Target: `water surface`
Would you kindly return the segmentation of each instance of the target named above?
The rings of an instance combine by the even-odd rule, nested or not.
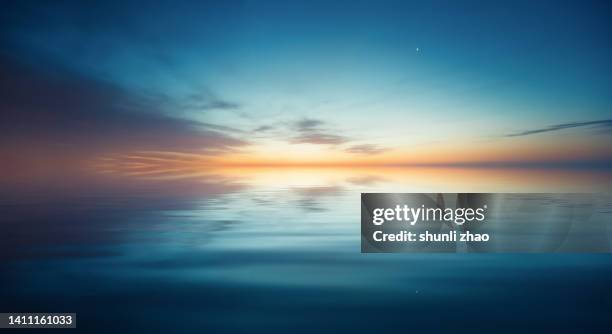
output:
[[[153,332],[330,332],[345,331],[362,332],[395,329],[405,333],[416,329],[460,331],[572,330],[603,329],[611,322],[612,306],[612,256],[605,254],[360,254],[360,192],[603,192],[612,184],[610,172],[593,170],[536,170],[409,168],[356,169],[240,168],[188,170],[118,168],[34,182],[7,182],[1,195],[0,242],[0,312],[77,312],[79,329],[107,334],[111,330]]]

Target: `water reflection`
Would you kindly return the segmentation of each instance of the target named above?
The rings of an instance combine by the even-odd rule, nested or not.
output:
[[[608,286],[612,273],[612,259],[606,255],[527,255],[359,254],[359,192],[579,192],[608,191],[612,181],[609,171],[411,168],[311,168],[159,168],[124,166],[108,166],[92,174],[76,173],[69,179],[6,186],[2,192],[0,231],[0,308],[4,311],[62,311],[79,313],[79,328],[90,331],[135,330],[151,332],[202,331],[233,331],[304,332],[349,330],[360,332],[388,329],[408,330],[403,319],[410,318],[410,329],[498,329],[499,322],[505,322],[510,330],[522,328],[519,317],[530,321],[530,329],[594,328],[608,323],[610,305],[601,302],[611,298]],[[525,304],[530,305],[539,312],[525,312]],[[555,323],[560,313],[564,314],[564,324]]]

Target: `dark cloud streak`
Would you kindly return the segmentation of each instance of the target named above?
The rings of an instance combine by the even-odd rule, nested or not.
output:
[[[298,131],[307,131],[312,130],[324,124],[324,122],[320,120],[314,119],[305,118],[301,120],[296,122],[295,124]]]
[[[372,144],[362,144],[360,145],[355,145],[348,147],[345,151],[349,153],[358,154],[378,154],[383,152],[387,150],[386,149]]]
[[[161,150],[208,153],[213,154],[228,151],[247,144],[244,140],[228,135],[227,132],[237,132],[231,128],[167,115],[158,104],[144,96],[120,88],[113,84],[74,73],[58,67],[39,67],[17,61],[13,58],[0,55],[0,96],[2,113],[0,115],[0,136],[3,140],[5,148],[12,149],[7,144],[15,145],[14,150],[33,147],[42,148],[55,145],[81,152],[100,152],[122,150]]]
[[[590,126],[601,128],[612,128],[612,120],[596,120],[598,121],[578,122],[566,123],[554,125],[545,128],[535,129],[505,135],[505,137],[517,137],[524,136],[541,133],[557,131],[571,128],[586,127],[592,127]]]
[[[305,118],[294,123],[294,128],[297,134],[289,140],[293,143],[325,145],[335,145],[345,143],[349,141],[347,137],[333,133],[328,129],[323,128],[325,122],[321,120]]]
[[[311,144],[332,145],[341,144],[346,142],[348,140],[342,136],[324,133],[313,131],[315,132],[310,132],[301,134],[291,139],[291,143],[306,143]]]

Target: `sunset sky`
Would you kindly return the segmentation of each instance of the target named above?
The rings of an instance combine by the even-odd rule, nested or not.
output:
[[[155,4],[129,3],[92,5],[66,2],[29,5],[25,2],[4,3],[0,16],[0,139],[0,150],[12,158],[85,157],[95,159],[125,159],[245,165],[468,164],[612,164],[612,24],[608,19],[610,4],[554,1],[469,2],[441,1],[349,1],[292,3],[288,1],[231,1],[214,3],[169,1]]]

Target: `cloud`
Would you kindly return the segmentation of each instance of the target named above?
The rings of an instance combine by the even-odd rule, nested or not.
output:
[[[345,137],[337,135],[329,134],[314,131],[312,132],[304,133],[297,136],[291,139],[291,143],[298,143],[319,144],[330,144],[332,145],[345,143],[347,140]]]
[[[300,120],[295,123],[296,126],[298,131],[307,131],[312,130],[324,124],[324,122],[320,120],[304,118],[305,119]]]
[[[596,121],[580,122],[566,123],[554,125],[548,127],[536,129],[529,130],[505,135],[505,137],[515,137],[524,136],[541,133],[557,131],[571,128],[584,127],[612,128],[612,120],[598,120]]]
[[[253,132],[266,132],[274,129],[274,127],[269,125],[262,125],[264,126],[260,126],[253,130]]]
[[[245,140],[232,136],[227,132],[237,132],[233,128],[171,116],[167,115],[154,100],[109,83],[51,66],[43,68],[19,62],[12,58],[0,55],[0,97],[3,111],[0,115],[0,137],[8,149],[10,145],[27,148],[63,147],[61,149],[90,153],[120,150],[158,150],[207,153],[212,154],[229,151],[248,144]]]
[[[305,118],[294,123],[294,129],[298,133],[289,140],[293,143],[304,143],[322,145],[335,145],[344,143],[350,140],[347,137],[333,133],[331,130],[324,128],[325,122],[321,120]]]
[[[216,124],[205,122],[198,121],[197,123],[200,127],[208,129],[220,131],[224,132],[237,133],[245,133],[245,131],[237,128],[223,125]]]
[[[383,152],[387,150],[387,149],[376,145],[368,144],[363,144],[359,145],[355,145],[348,147],[345,151],[349,153],[358,154],[378,154]]]
[[[185,112],[189,115],[201,117],[203,113],[210,111],[228,111],[237,115],[243,118],[245,113],[241,111],[241,105],[237,103],[222,99],[205,89],[200,88],[203,92],[194,93],[182,96],[171,96],[163,92],[143,94],[139,94],[138,98],[132,101],[129,107],[138,111],[138,109],[148,109],[153,105],[158,112],[162,112],[168,115],[175,115],[178,113]],[[246,131],[226,126],[202,122],[200,123],[212,129],[230,132],[238,132],[242,133]]]
[[[181,106],[185,109],[204,111],[207,110],[236,110],[241,108],[240,104],[230,101],[221,99],[208,91],[203,93],[197,93],[191,94],[186,97],[183,105]]]

